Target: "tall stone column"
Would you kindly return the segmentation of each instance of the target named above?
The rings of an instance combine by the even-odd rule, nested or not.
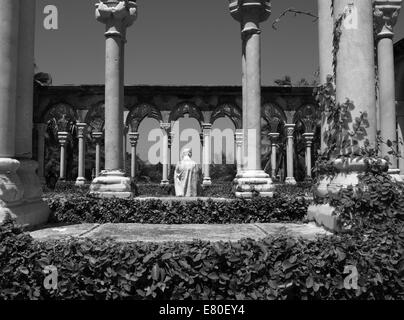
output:
[[[286,184],[290,184],[295,185],[296,181],[294,177],[294,168],[293,164],[294,154],[294,136],[295,124],[285,124],[285,128],[287,137],[287,152],[286,156],[287,160],[287,175],[285,181]]]
[[[35,126],[37,133],[37,150],[38,174],[39,178],[43,183],[45,180],[44,172],[45,166],[45,158],[44,160],[45,154],[45,138],[46,128],[47,128],[46,124],[41,123],[37,123]]]
[[[243,148],[244,134],[243,129],[239,130],[236,130],[235,135],[236,154],[237,174],[237,175],[241,174],[241,173],[243,169],[242,165],[243,153]]]
[[[305,158],[306,166],[306,178],[307,180],[311,180],[312,176],[311,169],[312,171],[312,160],[311,156],[312,152],[312,145],[314,137],[314,133],[310,132],[307,132],[303,134],[304,140],[305,138],[306,146]]]
[[[318,16],[319,18],[318,23],[319,45],[319,71],[320,85],[325,85],[327,82],[327,76],[334,76],[333,65],[333,36],[334,24],[332,12],[332,0],[317,0],[318,6]],[[324,141],[324,134],[327,129],[327,124],[325,115],[323,112],[321,122],[321,151],[324,152],[326,148],[326,145]]]
[[[380,124],[381,136],[384,141],[397,141],[397,127],[395,95],[394,61],[393,44],[393,29],[398,17],[401,7],[402,0],[376,0],[374,13],[375,17],[377,37],[378,75],[379,83]],[[390,168],[389,172],[399,178],[400,171],[397,165],[397,158],[387,153],[392,149],[386,144],[382,144],[381,149],[382,155],[390,158]]]
[[[355,119],[360,118],[363,113],[367,115],[367,121],[364,125],[366,133],[362,136],[351,137],[351,143],[356,145],[350,148],[341,148],[339,155],[357,154],[360,147],[364,147],[367,140],[372,148],[376,148],[377,123],[376,110],[375,77],[374,48],[373,10],[372,1],[356,1],[353,5],[351,0],[338,0],[334,2],[335,20],[345,13],[345,18],[341,27],[341,36],[339,42],[339,49],[337,53],[336,82],[336,102],[342,104],[348,99],[352,101],[354,108],[349,111],[353,121],[346,123],[350,131],[354,133],[356,124]],[[364,160],[359,157],[353,159],[336,159],[333,164],[339,172],[328,187],[328,191],[331,196],[338,193],[341,188],[345,188],[351,185],[355,186],[358,182],[358,172],[365,170],[366,166]]]
[[[276,177],[276,172],[277,148],[277,141],[279,138],[280,134],[276,132],[270,132],[269,135],[271,142],[271,174],[273,179],[277,178]]]
[[[264,0],[255,1],[251,0],[230,1],[230,12],[234,19],[240,22],[242,26],[243,50],[245,58],[245,88],[244,92],[245,96],[245,103],[248,114],[245,119],[246,124],[245,128],[248,134],[247,153],[246,165],[243,172],[237,176],[236,196],[241,197],[251,197],[257,193],[262,196],[272,196],[273,185],[269,175],[262,170],[261,163],[261,80],[260,45],[260,35],[261,31],[259,27],[260,23],[268,19],[271,12],[270,1]]]
[[[163,168],[161,185],[167,185],[169,184],[168,175],[168,160],[169,142],[168,144],[169,137],[168,139],[171,129],[171,124],[169,123],[160,123],[160,128],[162,129],[163,133],[163,147],[162,168]]]
[[[210,186],[212,183],[210,175],[211,153],[211,136],[212,124],[210,123],[204,123],[202,124],[203,136],[203,169],[204,167],[203,174],[203,186]]]
[[[78,176],[76,180],[76,185],[83,185],[86,183],[85,174],[85,139],[84,132],[87,125],[86,123],[78,123],[76,124],[77,128],[78,145]]]
[[[58,139],[60,147],[60,170],[59,179],[63,181],[66,180],[66,147],[69,135],[69,133],[67,132],[62,131],[58,132]]]
[[[170,181],[171,169],[171,158],[172,142],[172,138],[171,133],[168,137],[168,157],[167,155],[168,163],[168,177]]]
[[[241,27],[241,33],[242,55],[242,120],[243,140],[242,151],[241,166],[241,170],[236,173],[239,175],[243,172],[245,166],[244,159],[246,157],[246,153],[248,142],[247,117],[248,119],[247,100],[247,91],[246,56],[245,48],[246,48],[245,38],[242,34],[243,27],[243,23],[240,23]]]
[[[1,3],[0,18],[0,74],[1,78],[0,85],[0,183],[0,222],[5,218],[6,214],[12,214],[11,207],[21,203],[23,196],[23,187],[19,177],[16,173],[20,165],[19,161],[15,160],[16,114],[16,95],[18,50],[17,52],[19,23],[19,13],[20,5],[19,1],[11,0],[3,0]]]
[[[96,15],[97,20],[106,25],[106,68],[105,91],[105,170],[93,182],[90,188],[90,193],[102,196],[131,197],[134,195],[130,177],[125,177],[125,172],[123,166],[123,106],[124,102],[123,85],[123,76],[124,68],[123,59],[124,55],[123,50],[125,41],[126,29],[133,24],[136,18],[137,10],[137,4],[132,1],[103,0],[97,4]]]
[[[137,132],[131,132],[130,131],[129,136],[131,147],[131,178],[134,179],[135,179],[136,175],[136,149],[139,137],[139,133]]]
[[[95,175],[97,178],[100,174],[101,162],[101,143],[103,136],[103,132],[94,132],[93,131],[92,136],[95,141]]]

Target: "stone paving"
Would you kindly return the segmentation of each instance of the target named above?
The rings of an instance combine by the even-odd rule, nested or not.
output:
[[[105,224],[85,224],[49,227],[31,232],[31,236],[38,241],[59,240],[68,239],[69,237],[99,239],[109,238],[119,242],[135,242],[139,241],[146,242],[185,242],[192,241],[197,239],[205,241],[218,242],[216,241],[234,242],[245,238],[249,238],[257,240],[272,235],[280,235],[282,234],[297,238],[301,237],[309,240],[313,240],[318,236],[331,235],[331,233],[318,226],[313,223],[304,224],[282,223],[231,224],[194,224],[174,225],[140,224],[118,224],[109,223]]]

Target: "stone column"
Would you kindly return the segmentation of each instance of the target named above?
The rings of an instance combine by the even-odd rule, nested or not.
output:
[[[163,133],[163,149],[162,166],[163,170],[162,174],[162,178],[161,185],[167,185],[169,184],[168,177],[168,152],[169,150],[168,139],[171,129],[171,124],[169,123],[160,123],[160,128],[162,129]]]
[[[319,71],[320,85],[325,85],[327,82],[327,76],[334,76],[333,65],[333,33],[334,27],[332,11],[332,0],[317,0],[318,4],[318,16],[319,18],[318,23],[319,45]],[[322,114],[321,133],[321,151],[324,152],[326,148],[326,145],[324,141],[324,134],[327,129],[327,124],[325,114]]]
[[[376,0],[374,13],[375,17],[377,37],[378,75],[379,85],[380,121],[381,138],[385,141],[397,141],[395,90],[394,63],[393,42],[393,28],[397,20],[401,7],[402,0]],[[381,148],[382,156],[387,156],[390,160],[390,173],[399,176],[400,172],[397,166],[397,158],[387,153],[392,149],[385,144],[381,144]]]
[[[244,93],[246,109],[249,114],[245,113],[245,128],[248,134],[247,151],[247,161],[243,161],[246,165],[244,170],[237,178],[236,196],[241,197],[251,197],[257,193],[263,196],[272,196],[273,185],[269,175],[264,172],[261,167],[261,76],[260,53],[260,35],[261,31],[259,25],[263,21],[267,20],[270,15],[271,11],[270,1],[264,0],[252,0],[230,1],[230,11],[233,18],[240,22],[242,27],[243,49],[245,60],[245,88]]]
[[[66,179],[66,146],[69,135],[69,133],[67,132],[62,131],[58,132],[58,139],[60,146],[60,172],[59,179],[63,181]]]
[[[136,175],[136,150],[137,144],[139,137],[139,133],[137,132],[131,132],[130,131],[129,136],[131,147],[131,178],[134,179],[135,179]]]
[[[129,197],[133,197],[133,190],[130,178],[125,176],[125,172],[123,166],[123,123],[122,125],[124,97],[123,90],[123,79],[124,65],[122,60],[124,56],[123,51],[125,40],[126,29],[135,22],[137,11],[137,4],[132,1],[103,0],[97,4],[96,15],[97,20],[106,25],[106,63],[105,96],[105,170],[93,182],[90,188],[90,193],[102,196],[108,196]]]
[[[293,164],[294,154],[294,136],[295,124],[285,124],[285,129],[287,137],[287,152],[286,156],[287,160],[287,170],[285,182],[287,184],[292,184],[292,185],[296,184],[296,181],[294,177],[294,168]]]
[[[6,215],[11,213],[9,207],[21,203],[23,196],[23,187],[19,177],[16,173],[21,163],[13,158],[15,158],[16,102],[17,66],[17,53],[19,21],[19,1],[11,0],[3,0],[1,3],[0,18],[0,74],[1,78],[0,85],[0,222],[4,219]]]
[[[304,140],[305,138],[306,146],[305,160],[306,164],[306,178],[307,180],[311,180],[312,176],[311,169],[312,171],[312,160],[311,156],[312,152],[312,144],[314,137],[314,133],[310,132],[308,132],[303,134]]]
[[[35,125],[35,127],[37,131],[37,153],[38,171],[38,175],[41,181],[44,182],[45,180],[44,172],[45,166],[45,158],[44,160],[45,154],[45,137],[47,125],[42,123],[39,123]]]
[[[212,124],[208,123],[204,123],[202,124],[203,134],[203,165],[204,169],[203,176],[203,186],[209,186],[212,184],[210,175],[211,153],[211,134]]]
[[[83,185],[86,183],[85,174],[85,139],[84,132],[87,125],[86,123],[78,123],[76,124],[77,128],[78,145],[78,176],[76,180],[76,185]]]
[[[103,132],[94,132],[93,131],[92,136],[95,141],[95,177],[97,177],[100,175],[100,171],[101,165],[100,166],[101,158],[101,141],[103,137]]]
[[[280,135],[279,133],[275,132],[270,132],[269,135],[271,142],[271,174],[273,179],[277,178],[276,177],[276,168],[277,162],[276,164],[277,156],[277,141]]]
[[[355,132],[355,119],[360,118],[362,113],[367,115],[367,122],[365,126],[366,133],[362,136],[358,136],[350,139],[355,146],[350,148],[342,148],[336,156],[357,154],[360,147],[364,147],[367,140],[372,148],[376,148],[377,121],[376,112],[375,77],[373,20],[373,7],[371,1],[356,1],[353,5],[351,0],[339,0],[334,3],[334,16],[337,20],[342,14],[346,15],[341,27],[341,34],[337,56],[336,81],[336,103],[344,104],[348,98],[355,106],[350,112],[350,117],[354,120],[346,123],[351,132]],[[350,157],[350,159],[336,159],[333,164],[340,173],[336,175],[328,187],[328,192],[331,196],[338,193],[341,189],[358,183],[358,173],[366,169],[366,165],[363,159]]]
[[[170,135],[168,137],[168,176],[170,179],[171,171],[171,156],[172,142],[172,138],[173,136],[170,131]]]
[[[243,149],[244,133],[243,129],[236,130],[235,134],[236,154],[237,174],[237,175],[241,174],[241,173],[243,169],[242,165],[243,153]]]
[[[204,135],[202,131],[200,134],[200,142],[202,151],[201,164],[201,171],[203,176],[204,176],[205,170],[205,164],[204,166],[205,161],[204,156],[205,152],[204,149],[205,151],[204,142]]]

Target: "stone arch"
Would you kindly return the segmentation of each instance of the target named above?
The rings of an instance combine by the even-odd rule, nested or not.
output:
[[[160,111],[154,106],[150,104],[146,103],[142,103],[132,108],[128,115],[126,121],[126,126],[130,128],[132,132],[138,132],[138,129],[141,122],[146,118],[151,118],[155,119],[160,122],[162,122],[162,116]]]
[[[213,124],[217,119],[225,117],[229,118],[233,123],[236,129],[241,129],[242,127],[242,116],[241,112],[237,106],[233,104],[229,103],[225,103],[218,106],[213,112],[211,116],[211,123]]]
[[[67,121],[68,120],[75,123],[78,118],[78,116],[76,110],[69,104],[64,102],[60,102],[51,105],[45,110],[41,117],[41,122],[43,123],[47,123],[52,119],[60,120],[61,119],[64,114]]]
[[[87,124],[88,132],[88,133],[97,132],[102,132],[104,131],[105,121],[105,102],[101,101],[92,106],[88,112],[85,118],[85,123]]]
[[[199,123],[201,126],[204,121],[204,118],[202,113],[195,103],[189,101],[187,102],[183,102],[175,106],[172,110],[170,114],[169,121],[170,123],[173,122],[177,121],[179,118],[184,117],[185,114],[189,114],[190,118],[195,118]]]

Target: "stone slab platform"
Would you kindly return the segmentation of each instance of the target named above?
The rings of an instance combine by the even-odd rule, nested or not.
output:
[[[313,223],[305,224],[278,223],[258,224],[221,224],[223,225],[201,224],[167,225],[145,224],[116,224],[108,223],[106,224],[85,224],[44,228],[30,233],[33,238],[39,241],[57,240],[68,239],[69,237],[99,239],[109,238],[119,242],[189,242],[197,239],[210,242],[225,241],[235,242],[245,238],[249,238],[257,240],[264,238],[271,235],[286,235],[297,238],[301,237],[305,239],[313,240],[319,235],[331,235],[331,233],[317,226]]]

